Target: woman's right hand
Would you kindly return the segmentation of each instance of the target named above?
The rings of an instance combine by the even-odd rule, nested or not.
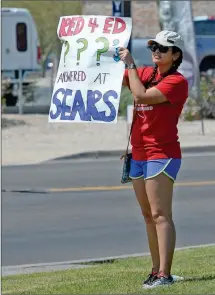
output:
[[[134,62],[133,58],[130,53],[128,49],[126,48],[120,47],[119,50],[119,54],[120,58],[125,64],[130,65],[130,64],[134,64]]]

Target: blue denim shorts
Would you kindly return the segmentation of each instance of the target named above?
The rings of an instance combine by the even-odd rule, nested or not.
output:
[[[131,159],[130,175],[129,175],[131,179],[136,179],[140,178],[149,179],[154,177],[160,174],[160,173],[164,173],[166,175],[171,179],[175,181],[181,165],[181,159],[169,158],[171,159],[160,159],[144,161],[139,161]]]

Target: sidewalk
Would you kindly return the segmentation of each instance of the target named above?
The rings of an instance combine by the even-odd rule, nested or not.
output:
[[[2,129],[2,165],[17,165],[38,163],[56,158],[84,152],[95,151],[110,151],[125,150],[127,142],[127,125],[124,120],[119,119],[117,125],[109,124],[61,123],[48,123],[48,115],[7,115],[3,114],[2,119],[22,120],[26,123]],[[181,145],[182,147],[203,146],[215,146],[215,120],[204,120],[205,130],[205,136],[201,135],[201,121],[189,122],[180,122],[178,126]]]

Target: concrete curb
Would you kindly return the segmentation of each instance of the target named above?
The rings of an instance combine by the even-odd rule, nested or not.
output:
[[[115,157],[119,157],[125,153],[125,150],[119,150],[105,151],[107,150],[101,151],[100,150],[96,151],[84,152],[71,155],[64,156],[52,159],[55,161],[62,160],[78,159],[95,158]],[[202,153],[215,152],[215,145],[210,145],[212,146],[198,146],[182,147],[182,153]]]
[[[42,114],[47,115],[49,114],[50,106],[51,105],[23,105],[23,114]],[[12,106],[10,107],[3,107],[2,111],[3,115],[6,114],[19,114],[19,106]]]
[[[20,274],[28,274],[38,272],[46,272],[62,270],[71,269],[75,269],[79,268],[88,267],[93,264],[111,263],[115,261],[114,260],[130,258],[141,257],[150,255],[150,253],[146,252],[148,253],[137,253],[124,255],[114,256],[99,258],[86,259],[67,261],[49,263],[27,264],[23,265],[7,266],[2,266],[2,276],[6,276]],[[206,247],[215,246],[215,242],[210,244],[206,244],[190,246],[180,247],[176,248],[175,251],[185,250]]]
[[[106,158],[106,159],[110,158],[114,158],[116,157],[118,158],[125,153],[125,150],[115,150],[109,151],[105,150],[101,151],[97,150],[99,151],[93,151],[85,152],[54,158],[49,159],[36,162],[37,163],[17,164],[5,164],[1,166],[4,167],[10,167],[39,165],[42,164],[54,163],[58,161],[75,160],[89,160]],[[215,145],[210,145],[212,146],[202,146],[196,147],[192,146],[188,147],[182,147],[182,153],[186,154],[203,153],[215,153]]]

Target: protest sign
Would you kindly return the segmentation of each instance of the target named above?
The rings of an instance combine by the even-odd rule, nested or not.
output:
[[[49,115],[49,122],[78,122],[101,123],[116,123],[119,105],[123,75],[125,67],[124,63],[119,59],[118,52],[118,47],[127,47],[131,33],[132,23],[131,18],[99,16],[62,16],[59,22],[57,32],[59,39],[63,42],[60,61],[57,75],[53,91]]]

